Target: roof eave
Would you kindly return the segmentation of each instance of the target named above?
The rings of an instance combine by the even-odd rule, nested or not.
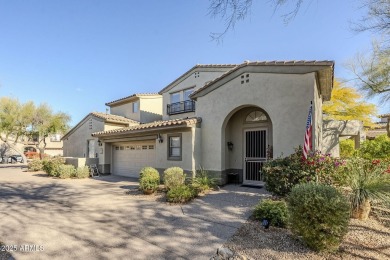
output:
[[[121,137],[123,136],[135,134],[152,132],[166,130],[180,129],[189,128],[196,126],[196,122],[192,124],[188,124],[172,125],[168,126],[154,127],[141,129],[124,131],[123,132],[105,133],[92,133],[93,138],[94,137],[103,137],[101,138],[108,137]]]
[[[231,80],[235,77],[242,73],[242,70],[250,67],[269,68],[295,68],[296,72],[291,71],[282,73],[285,74],[304,74],[312,72],[316,72],[318,79],[320,89],[322,96],[323,94],[324,101],[330,100],[332,88],[333,88],[334,70],[334,61],[328,61],[317,64],[306,64],[308,65],[301,64],[297,65],[291,64],[269,65],[264,65],[264,64],[260,66],[255,64],[247,63],[242,64],[228,71],[223,75],[201,88],[189,96],[191,99],[195,100],[199,97],[203,96]],[[307,68],[306,71],[299,71],[298,69],[299,67],[303,68]],[[312,67],[313,69],[309,71],[309,67]],[[271,72],[274,73],[281,73],[283,72]],[[267,73],[266,69],[263,73]]]

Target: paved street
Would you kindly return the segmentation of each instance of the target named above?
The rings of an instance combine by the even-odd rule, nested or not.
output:
[[[19,166],[10,168],[0,168],[0,240],[6,245],[17,245],[19,250],[11,254],[17,259],[163,259],[209,259],[220,245],[233,234],[251,213],[253,207],[264,194],[264,189],[253,189],[230,185],[185,205],[170,205],[163,202],[157,202],[126,194],[127,189],[138,187],[136,180],[122,177],[110,176],[93,179],[75,180],[64,180],[46,177],[42,172],[36,173],[24,172]],[[20,245],[37,245],[33,252],[20,252]]]

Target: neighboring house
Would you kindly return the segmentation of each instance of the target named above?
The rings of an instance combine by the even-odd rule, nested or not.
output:
[[[380,121],[376,123],[375,127],[367,132],[367,139],[369,139],[371,140],[376,138],[376,136],[381,135],[387,134],[387,129],[389,126],[390,117],[390,113],[386,114],[383,114],[378,116],[380,119]]]
[[[110,113],[114,115],[122,116],[142,123],[146,123],[161,120],[162,116],[162,96],[158,94],[154,93],[148,93],[144,94],[136,94],[110,102],[105,104],[110,107]]]
[[[241,181],[247,184],[260,184],[262,180],[261,167],[268,158],[290,155],[303,141],[310,103],[313,102],[313,125],[312,138],[314,150],[328,149],[322,146],[322,103],[330,99],[333,83],[334,61],[273,61],[271,62],[246,62],[236,65],[196,65],[159,92],[162,96],[163,121],[158,121],[109,130],[101,130],[91,135],[104,145],[103,153],[99,154],[99,164],[101,168],[110,169],[111,174],[138,177],[140,168],[147,166],[155,167],[161,172],[170,166],[178,166],[191,173],[201,167],[221,178],[221,182],[226,183],[228,173],[238,173]],[[107,103],[111,108],[111,114],[119,113],[114,106],[121,100]],[[120,111],[122,116],[130,116]]]
[[[63,145],[63,157],[90,158],[97,158],[98,154],[102,154],[104,147],[102,143],[100,143],[96,137],[92,137],[91,134],[98,131],[106,131],[140,124],[137,121],[120,116],[105,113],[93,112],[85,117],[74,127],[62,137]],[[110,156],[109,152],[106,156]],[[109,168],[105,170],[109,172]],[[104,171],[104,168],[100,170]]]
[[[340,151],[339,140],[348,138],[354,140],[354,148],[357,149],[360,147],[361,142],[365,141],[366,137],[366,133],[362,121],[356,120],[344,120],[346,121],[338,120],[323,120],[323,131],[322,152],[326,154],[330,154],[335,157],[340,157]]]

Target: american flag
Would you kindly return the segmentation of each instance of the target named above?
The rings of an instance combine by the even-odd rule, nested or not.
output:
[[[307,155],[310,149],[311,151],[312,147],[312,105],[310,105],[309,112],[306,124],[306,128],[304,141],[303,154],[304,158],[307,159]]]

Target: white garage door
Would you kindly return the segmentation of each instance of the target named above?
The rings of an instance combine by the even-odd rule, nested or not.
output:
[[[148,141],[150,142],[133,143],[122,143],[114,144],[113,147],[112,160],[113,166],[112,170],[113,174],[131,177],[139,177],[139,173],[142,168],[146,166],[155,167],[155,141]]]

